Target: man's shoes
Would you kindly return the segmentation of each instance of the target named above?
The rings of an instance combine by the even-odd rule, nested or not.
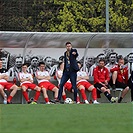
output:
[[[60,100],[59,99],[55,99],[55,104],[60,104]]]
[[[56,99],[54,100],[50,100],[51,103],[58,104],[64,104],[64,102],[59,100],[60,99]]]
[[[94,99],[93,104],[101,104],[96,100],[95,101]]]
[[[7,101],[7,104],[12,104],[12,102]]]
[[[118,97],[112,97],[111,99],[111,103],[114,103],[118,101]]]
[[[37,104],[37,102],[33,101],[29,104]]]
[[[27,101],[28,104],[31,104],[32,101],[28,100],[30,101]]]
[[[7,99],[4,99],[3,102],[3,104],[7,104]]]
[[[57,100],[50,100],[50,104],[51,103],[55,104],[56,102],[55,101]]]
[[[114,83],[112,86],[112,90],[115,91],[116,91],[116,87]]]
[[[52,102],[47,102],[44,104],[55,104],[55,101],[54,103]]]
[[[118,103],[121,103],[121,101],[122,100],[118,99]]]
[[[118,100],[118,103],[121,103],[123,98],[121,96]]]
[[[64,104],[64,101],[60,101],[60,104]]]
[[[85,104],[89,104],[88,100],[85,100]]]
[[[7,94],[5,92],[4,97],[3,103],[6,104],[7,104]]]
[[[73,101],[72,104],[81,104],[81,102],[77,101]],[[85,103],[85,102],[84,101],[84,103]],[[89,103],[88,102],[88,104],[89,104]]]
[[[80,101],[77,101],[77,104],[80,104]]]
[[[46,104],[50,104],[50,102],[46,102]]]

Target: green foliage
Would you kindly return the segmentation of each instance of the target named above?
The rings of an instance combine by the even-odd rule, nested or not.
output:
[[[104,32],[106,31],[105,27],[106,23],[106,13],[105,6],[106,0],[52,0],[2,0],[2,2],[0,2],[0,30],[7,31],[29,31],[52,32]],[[109,0],[109,12],[110,18],[109,22],[110,28],[110,32],[129,32],[133,31],[133,0]]]
[[[110,1],[110,6],[111,4],[110,9],[110,30],[112,31],[116,31],[117,33],[117,31],[121,32],[122,30],[122,32],[131,31],[133,30],[133,13],[132,15],[133,11],[133,3],[129,3],[127,0],[127,3],[122,2],[122,0],[117,0],[113,1]]]

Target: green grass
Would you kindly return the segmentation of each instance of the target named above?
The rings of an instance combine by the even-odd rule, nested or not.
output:
[[[99,105],[86,105],[82,104],[78,105],[74,104],[70,105],[65,104],[47,105],[41,104],[35,105],[19,104],[5,105],[1,104],[0,107],[0,133],[129,133],[133,132],[133,104],[129,103],[113,104],[108,104],[110,103],[104,104],[103,103]]]

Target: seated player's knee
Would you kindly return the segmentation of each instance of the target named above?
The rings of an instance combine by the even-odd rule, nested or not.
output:
[[[88,90],[91,91],[96,88],[92,85],[91,85]]]
[[[52,90],[52,91],[57,92],[58,92],[58,88],[56,87],[55,86]]]
[[[28,89],[24,86],[22,86],[22,91],[26,91]]]
[[[15,84],[15,89],[18,90],[20,88],[16,85]]]
[[[101,90],[103,93],[107,91],[108,90],[104,87],[102,87]]]
[[[37,86],[37,91],[41,91],[41,88]]]
[[[0,88],[0,92],[4,91],[3,90],[3,88]]]
[[[84,89],[85,91],[85,87],[82,85],[81,84],[78,88],[79,90]]]
[[[18,86],[14,84],[10,89],[12,90],[16,90],[17,91],[18,90]]]
[[[0,86],[0,90],[3,90],[4,87],[1,85]]]
[[[127,91],[129,91],[129,87],[128,86],[124,89]]]
[[[117,76],[118,72],[116,71],[114,71],[112,75],[115,76]]]
[[[109,93],[110,93],[110,90],[108,89],[105,90]]]
[[[46,88],[41,88],[42,92],[46,92],[47,91]]]

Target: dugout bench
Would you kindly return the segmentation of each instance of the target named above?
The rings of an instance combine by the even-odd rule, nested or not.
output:
[[[15,96],[13,97],[12,102],[14,104],[25,104],[26,102],[23,96],[21,88],[18,88],[18,90]],[[111,90],[112,97],[113,96],[117,97],[116,96],[120,97],[122,90],[121,88],[116,88],[116,90],[115,92]],[[101,103],[109,103],[108,99],[105,97],[103,93],[101,93],[101,98],[98,98],[98,101]],[[127,95],[124,98],[122,102],[129,102],[131,101],[130,98],[131,100],[130,90]],[[43,104],[45,103],[43,96],[43,95],[41,92],[39,99],[38,98],[38,103]],[[33,91],[30,89],[28,89],[28,94],[30,98],[33,98],[35,94],[35,91]],[[54,93],[52,91],[48,91],[48,93],[49,99],[53,100],[54,98]],[[87,94],[88,101],[92,100],[91,93],[92,92],[86,91],[86,96]],[[69,98],[73,99],[73,93],[72,93],[68,91],[66,91],[66,92],[67,97],[71,97]],[[52,77],[50,81],[51,82],[55,85],[57,86],[58,84],[57,80],[56,80]],[[90,83],[93,84],[93,77],[90,77],[89,80]],[[80,101],[83,102],[82,96],[81,95],[79,91]],[[0,95],[0,103],[3,103],[3,99]],[[8,96],[10,92],[6,90],[5,91]],[[10,82],[12,82],[12,79],[10,79]]]

